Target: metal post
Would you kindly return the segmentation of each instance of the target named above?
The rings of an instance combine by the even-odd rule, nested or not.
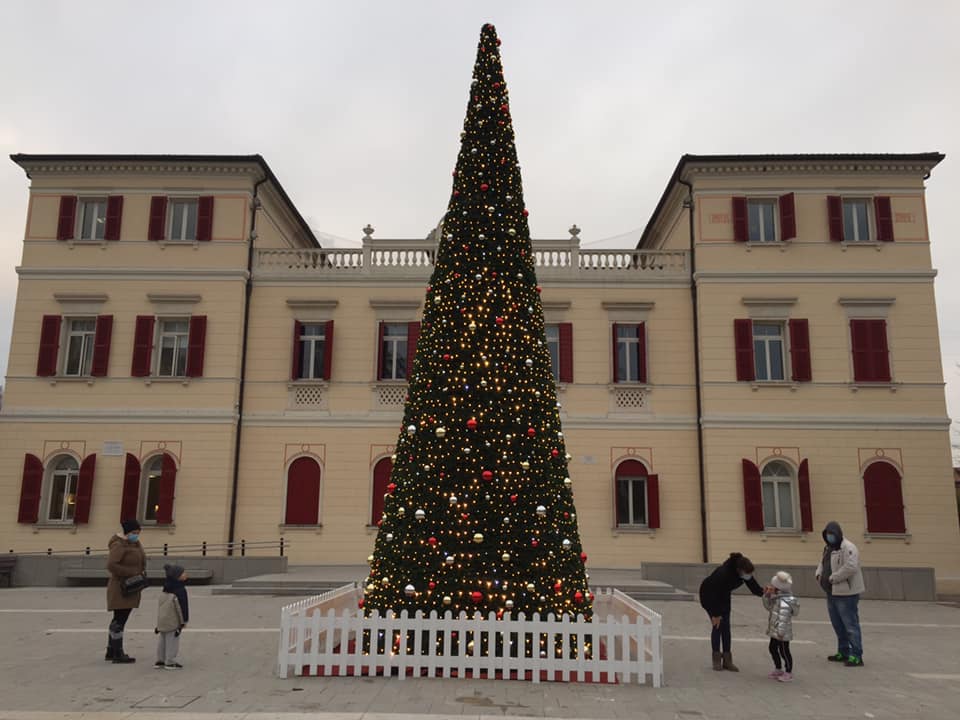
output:
[[[168,545],[169,544],[165,543],[163,545],[163,555],[166,556],[167,556],[168,552]]]
[[[284,538],[282,537],[281,536],[279,548],[280,552],[280,557],[284,557]]]
[[[52,548],[48,548],[47,551],[47,555],[50,556],[52,555]]]
[[[206,558],[207,552],[207,542],[203,540],[202,545],[202,556]]]
[[[245,556],[245,539],[241,539],[241,557]]]
[[[85,555],[90,555],[91,548],[89,547],[91,546],[86,546],[85,551]]]

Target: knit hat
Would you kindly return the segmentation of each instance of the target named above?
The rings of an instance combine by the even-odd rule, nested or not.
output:
[[[181,566],[173,564],[165,564],[163,568],[165,572],[166,578],[173,580],[179,579],[184,574],[184,568]]]
[[[132,519],[122,521],[121,526],[124,534],[128,534],[136,530],[140,530],[142,528],[138,520]]]
[[[771,578],[771,585],[778,590],[783,591],[790,591],[792,587],[792,577],[787,571],[779,571]]]

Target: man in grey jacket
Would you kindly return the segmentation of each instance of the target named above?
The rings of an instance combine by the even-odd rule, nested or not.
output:
[[[832,520],[825,526],[822,535],[826,545],[816,571],[816,578],[826,593],[829,616],[838,641],[837,653],[828,657],[829,661],[842,662],[848,667],[863,667],[861,631],[858,608],[860,595],[865,589],[857,547],[850,541],[844,538],[840,525]]]

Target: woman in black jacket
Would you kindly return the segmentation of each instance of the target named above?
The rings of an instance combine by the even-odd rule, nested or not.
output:
[[[745,583],[754,595],[759,596],[763,595],[763,589],[753,578],[754,567],[751,561],[740,553],[731,553],[728,559],[702,581],[699,591],[700,602],[710,618],[712,625],[711,640],[713,670],[740,671],[732,662],[730,621],[731,603],[731,593]]]

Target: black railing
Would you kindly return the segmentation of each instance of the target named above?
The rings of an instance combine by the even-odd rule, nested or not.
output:
[[[237,542],[212,543],[205,540],[198,544],[174,545],[165,542],[160,546],[145,546],[144,550],[149,555],[185,555],[198,554],[205,558],[208,554],[217,555],[232,555],[238,552],[241,557],[246,556],[247,552],[263,554],[263,551],[271,550],[279,552],[279,556],[283,557],[289,548],[289,541],[284,538],[278,540],[260,541],[249,541],[242,539]],[[20,556],[87,555],[108,553],[108,548],[93,548],[87,546],[83,549],[56,550],[48,547],[45,551],[16,552],[11,548],[8,553]]]

